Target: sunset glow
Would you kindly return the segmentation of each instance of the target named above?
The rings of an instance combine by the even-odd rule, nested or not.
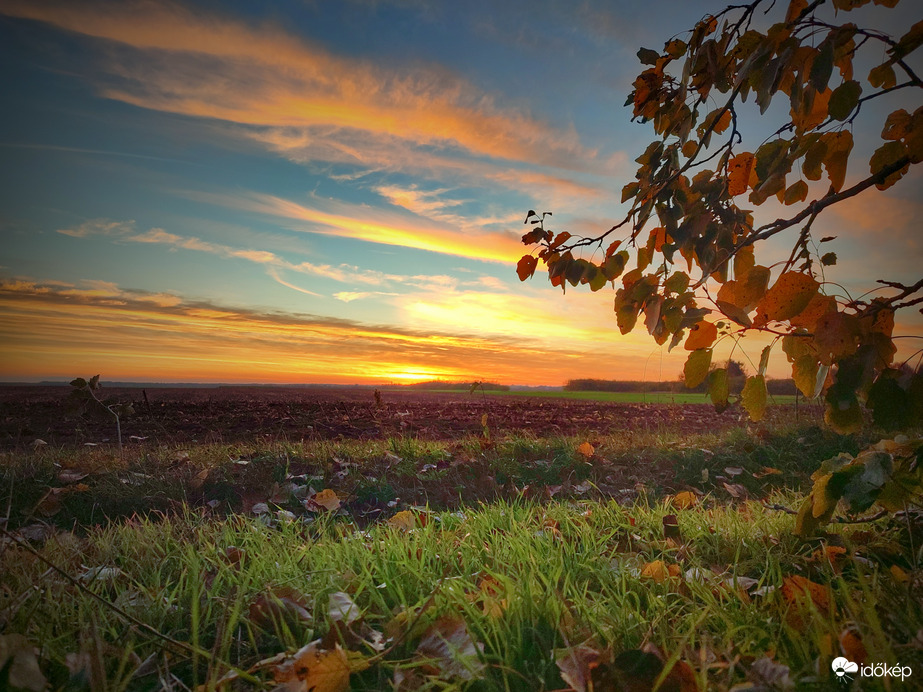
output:
[[[641,326],[623,337],[615,325],[612,287],[552,289],[541,267],[532,282],[520,283],[515,273],[527,209],[554,211],[550,228],[597,236],[624,213],[619,191],[633,176],[636,158],[655,134],[621,106],[640,67],[635,54],[640,45],[657,47],[716,7],[712,2],[665,0],[653,19],[648,8],[629,2],[552,3],[324,2],[273,6],[241,2],[0,0],[0,85],[5,93],[0,128],[0,381],[64,380],[100,372],[105,380],[180,382],[356,383],[489,380],[507,384],[560,385],[570,378],[674,379],[687,353],[657,346]],[[923,262],[919,225],[923,180],[917,167],[887,193],[850,199],[817,220],[818,231],[837,237],[838,264],[825,271],[830,292],[866,293],[882,278],[913,282]],[[757,361],[766,338],[719,344],[715,355]],[[867,159],[880,135],[855,122],[858,160]],[[923,335],[923,319],[912,312],[898,319],[903,334]],[[743,136],[762,140],[765,123],[741,118]],[[765,248],[769,261],[785,260],[791,249],[787,240]],[[920,343],[899,339],[898,359],[913,355]],[[772,360],[770,375],[788,376],[784,356]],[[771,202],[756,215],[775,219]]]

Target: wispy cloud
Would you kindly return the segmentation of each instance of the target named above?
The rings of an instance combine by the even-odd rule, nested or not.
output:
[[[380,139],[392,138],[412,147],[456,148],[474,155],[556,166],[568,169],[594,167],[596,152],[581,145],[574,128],[555,128],[522,111],[499,104],[494,97],[441,66],[382,65],[366,60],[339,56],[295,37],[280,27],[266,22],[257,27],[227,16],[195,11],[174,3],[127,2],[111,3],[33,2],[6,0],[0,9],[5,15],[41,21],[67,31],[102,40],[110,79],[98,85],[104,96],[145,108],[266,128],[289,128],[306,144],[322,139],[348,153],[354,132]],[[143,61],[124,49],[143,53]]]

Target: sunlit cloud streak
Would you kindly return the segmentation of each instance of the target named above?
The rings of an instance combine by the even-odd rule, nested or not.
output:
[[[554,127],[520,111],[497,103],[495,98],[438,64],[411,67],[380,65],[368,60],[335,55],[290,34],[277,25],[265,22],[256,27],[226,16],[194,11],[173,3],[126,2],[114,3],[29,2],[6,0],[0,6],[3,14],[47,23],[64,30],[107,42],[100,45],[108,78],[96,77],[101,95],[144,108],[265,128],[290,128],[303,143],[301,149],[319,138],[341,150],[341,156],[359,150],[351,142],[356,131],[375,138],[395,139],[410,147],[455,148],[473,155],[581,170],[605,168],[593,150],[582,146],[573,127]]]

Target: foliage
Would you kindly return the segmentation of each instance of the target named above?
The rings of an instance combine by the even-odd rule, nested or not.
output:
[[[844,14],[869,0],[791,0],[786,9],[765,0],[756,0],[701,19],[685,37],[669,39],[661,51],[642,48],[637,54],[647,68],[638,76],[627,102],[635,119],[652,124],[658,137],[636,160],[640,165],[634,180],[623,187],[621,201],[631,206],[625,218],[597,237],[577,237],[566,231],[555,233],[545,227],[547,213],[529,212],[524,223],[534,226],[522,240],[539,251],[521,258],[516,269],[521,281],[532,277],[542,259],[553,286],[588,285],[593,292],[622,277],[614,302],[617,325],[624,335],[640,320],[658,344],[680,345],[690,352],[685,369],[687,385],[706,381],[716,341],[758,331],[775,335],[792,366],[792,375],[801,392],[810,398],[825,393],[827,423],[840,432],[856,431],[863,424],[861,402],[872,409],[876,422],[895,427],[923,416],[923,375],[903,375],[893,362],[896,351],[892,337],[895,311],[923,302],[923,279],[912,285],[880,280],[891,295],[867,299],[836,295],[834,285],[824,281],[824,268],[836,263],[836,253],[823,250],[834,237],[814,238],[811,226],[823,211],[870,188],[888,189],[923,159],[923,108],[893,110],[882,124],[882,143],[871,156],[865,176],[847,186],[847,167],[854,144],[852,129],[865,103],[901,91],[923,89],[923,82],[905,60],[923,44],[923,20],[897,39],[843,20]],[[744,148],[738,120],[751,96],[761,115],[779,112],[777,104],[785,104],[788,115],[772,135],[754,148]],[[758,264],[755,250],[761,242],[787,231],[794,234],[789,260],[770,267]],[[756,420],[763,410],[768,349],[744,388],[743,403]],[[757,227],[752,211],[741,205],[761,206],[775,197],[783,214],[776,220]],[[719,367],[710,377],[709,392],[717,408],[727,406],[726,376]],[[864,59],[878,54],[886,57],[865,76],[855,73]],[[762,17],[776,11],[777,22],[761,30]],[[898,0],[875,0],[876,5],[892,8]],[[602,255],[581,256],[583,248]]]
[[[803,537],[816,536],[832,518],[837,505],[842,502],[851,514],[863,513],[876,504],[887,511],[894,512],[907,509],[910,504],[920,504],[923,499],[923,439],[911,440],[901,435],[893,440],[883,440],[861,452],[855,457],[845,452],[826,460],[811,478],[814,482],[813,488],[798,512],[795,533]]]

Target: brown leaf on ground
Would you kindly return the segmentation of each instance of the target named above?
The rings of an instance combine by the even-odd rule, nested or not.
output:
[[[653,692],[656,688],[657,692],[698,692],[699,688],[695,676],[694,670],[684,661],[677,661],[664,677],[660,685],[655,687],[664,670],[664,657],[655,647],[646,647],[651,650],[634,649],[623,652],[614,659],[613,666],[620,673],[617,678],[622,687],[612,687],[627,692]]]
[[[560,671],[561,677],[575,692],[585,692],[589,689],[600,689],[594,684],[593,673],[601,664],[605,664],[611,657],[609,653],[585,644],[581,644],[563,649],[555,650],[555,662]]]
[[[0,671],[5,669],[6,681],[13,689],[29,690],[36,692],[40,692],[46,688],[47,682],[39,667],[35,647],[23,636],[19,634],[0,635]]]
[[[688,509],[696,506],[698,499],[694,493],[689,491],[681,491],[672,498],[671,502],[674,507],[678,509]]]
[[[336,492],[331,489],[324,489],[313,496],[307,503],[307,508],[313,511],[316,511],[321,508],[330,511],[336,511],[341,505],[341,501]]]
[[[278,587],[269,591],[259,594],[249,607],[249,617],[252,622],[259,627],[267,629],[274,628],[278,623],[283,622],[300,625],[309,625],[314,621],[308,609],[309,605],[303,594],[290,587]]]

